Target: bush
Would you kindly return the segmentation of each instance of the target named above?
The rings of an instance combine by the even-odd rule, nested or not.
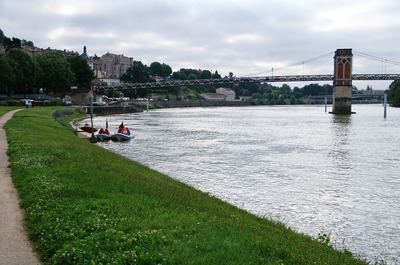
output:
[[[24,104],[24,102],[20,100],[10,99],[6,99],[5,101],[7,106],[23,106]]]
[[[60,98],[55,98],[50,100],[50,105],[53,106],[57,106],[62,105],[62,102]]]

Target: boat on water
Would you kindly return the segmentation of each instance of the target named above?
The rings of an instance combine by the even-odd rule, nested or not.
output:
[[[96,135],[96,139],[101,142],[110,140],[111,139],[111,135],[109,134],[99,133]]]
[[[118,133],[116,133],[112,135],[111,138],[112,141],[126,141],[130,140],[134,138],[134,135],[132,134]]]
[[[129,128],[124,126],[123,122],[122,122],[117,133],[116,133],[111,136],[111,140],[114,141],[127,141],[134,138],[134,134],[130,132]]]
[[[85,125],[79,128],[81,129],[81,130],[87,133],[92,133],[93,131],[93,133],[97,131],[98,129],[90,127],[89,125]]]

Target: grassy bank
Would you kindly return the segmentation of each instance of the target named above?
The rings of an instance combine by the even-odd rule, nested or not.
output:
[[[322,264],[367,264],[356,259],[348,252],[340,252],[307,236],[293,232],[280,224],[256,217],[144,166],[103,149],[75,136],[69,128],[54,120],[51,108],[36,108],[18,112],[6,127],[9,140],[13,179],[22,197],[22,205],[27,211],[26,221],[30,234],[43,261],[47,264],[226,264],[291,264],[295,265]]]
[[[17,108],[21,108],[22,107],[12,106],[0,106],[0,117],[4,114],[9,111]]]

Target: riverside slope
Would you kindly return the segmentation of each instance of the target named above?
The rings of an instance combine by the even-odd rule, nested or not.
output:
[[[257,217],[140,164],[76,137],[68,126],[69,121],[83,115],[68,111],[54,112],[55,108],[36,108],[28,111],[17,113],[6,127],[9,138],[9,151],[14,182],[19,191],[26,214],[27,227],[43,262],[47,264],[162,264],[166,265],[179,264],[215,264],[222,265],[267,264],[306,265],[313,264],[336,265],[367,265],[347,251],[339,251],[306,235],[296,233],[279,223]],[[62,113],[70,116],[62,119]],[[54,121],[55,116],[61,123]]]

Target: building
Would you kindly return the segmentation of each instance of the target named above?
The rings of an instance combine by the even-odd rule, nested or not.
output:
[[[200,95],[203,99],[211,101],[235,101],[236,93],[232,90],[233,89],[220,87],[216,89],[216,93],[201,93]]]
[[[378,96],[383,96],[385,94],[385,90],[374,90],[373,91],[372,86],[367,85],[367,86],[366,90],[361,90],[361,94],[363,95]]]
[[[225,101],[234,101],[236,96],[235,92],[231,89],[230,88],[226,88],[220,87],[221,88],[217,88],[216,91],[217,94],[221,94],[225,96]]]
[[[201,93],[200,96],[204,99],[208,101],[225,101],[226,97],[224,95],[215,93]]]
[[[100,59],[100,70],[102,73],[103,78],[112,79],[119,79],[121,75],[125,73],[130,66],[132,65],[133,59],[132,57],[127,57],[123,55],[118,55],[110,53],[105,53]]]
[[[37,47],[23,46],[22,49],[24,51],[30,55],[41,54],[43,51],[43,49]]]
[[[90,56],[88,55],[86,46],[83,47],[83,52],[80,56],[87,61],[88,65],[94,72],[96,78],[100,79],[105,82],[110,82],[110,80],[119,80],[120,76],[126,72],[128,68],[132,65],[133,59],[132,57],[127,57],[123,55],[112,54],[107,52],[107,53],[100,57],[96,56],[98,55]],[[116,81],[111,81],[114,83]]]

